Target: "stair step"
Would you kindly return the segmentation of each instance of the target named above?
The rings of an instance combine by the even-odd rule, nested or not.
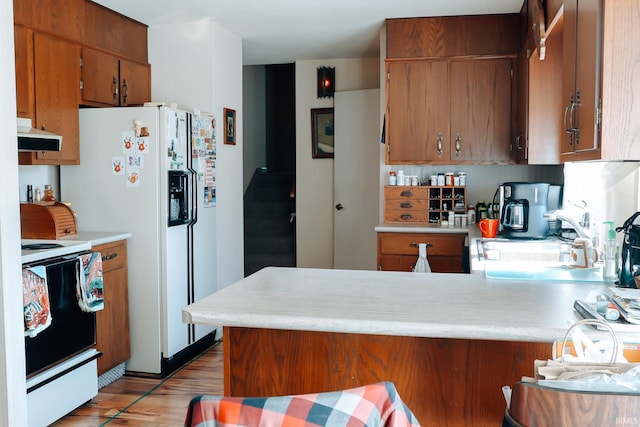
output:
[[[275,218],[285,218],[289,220],[291,212],[294,212],[289,204],[285,204],[277,202],[249,201],[251,202],[245,202],[244,213],[246,217]]]
[[[285,218],[264,218],[245,216],[244,223],[244,234],[250,236],[274,236],[293,235],[295,232],[295,223],[290,223],[290,216]]]
[[[295,238],[292,236],[277,237],[271,236],[258,237],[254,236],[251,238],[245,238],[244,249],[245,254],[287,254],[295,251]]]

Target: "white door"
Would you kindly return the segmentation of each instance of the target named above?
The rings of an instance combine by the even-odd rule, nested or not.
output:
[[[376,270],[377,258],[377,242],[375,228],[379,221],[379,160],[381,128],[380,123],[380,89],[335,92],[334,121],[334,250],[333,265],[335,269]]]

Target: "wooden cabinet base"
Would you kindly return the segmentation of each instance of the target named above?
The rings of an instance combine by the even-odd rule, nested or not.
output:
[[[501,389],[504,385],[512,385],[533,373],[533,360],[551,358],[551,343],[506,342],[460,339],[426,338],[319,332],[225,327],[223,332],[225,368],[225,396],[268,396],[319,392],[351,388],[383,380],[393,381],[400,395],[423,425],[473,426],[495,426],[501,424],[506,405]]]

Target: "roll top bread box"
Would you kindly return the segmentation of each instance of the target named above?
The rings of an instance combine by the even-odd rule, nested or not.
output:
[[[77,222],[75,213],[70,207],[63,203],[55,202],[49,202],[45,203],[38,202],[34,203],[20,203],[21,229],[21,239],[43,239],[48,240],[77,239]]]

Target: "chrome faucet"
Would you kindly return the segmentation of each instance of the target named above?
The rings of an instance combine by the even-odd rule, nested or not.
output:
[[[574,229],[577,234],[579,238],[591,238],[582,226],[574,219],[568,215],[566,211],[558,210],[553,210],[544,213],[543,217],[549,221],[563,220],[569,223]]]

